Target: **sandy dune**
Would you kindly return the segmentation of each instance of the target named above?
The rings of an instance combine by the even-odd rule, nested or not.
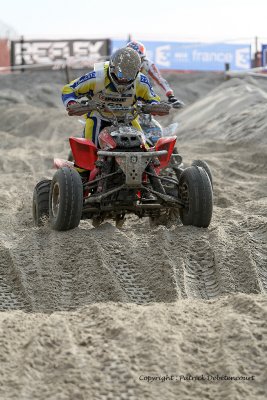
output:
[[[68,151],[68,136],[80,134],[82,127],[77,118],[68,118],[60,100],[60,88],[65,83],[62,72],[0,76],[0,171],[0,399],[40,399],[63,400],[120,399],[124,400],[207,399],[265,399],[267,390],[267,159],[267,81],[250,78],[225,81],[220,74],[173,75],[169,77],[179,97],[188,104],[183,111],[161,120],[163,124],[179,121],[178,147],[187,166],[195,159],[204,159],[210,164],[214,179],[214,212],[212,222],[208,230],[183,226],[179,221],[168,228],[161,226],[150,230],[148,221],[130,217],[120,231],[111,220],[95,230],[89,221],[82,221],[78,229],[67,232],[51,231],[48,223],[42,228],[33,227],[31,211],[32,192],[35,185],[43,176],[52,176],[52,156],[65,157]]]

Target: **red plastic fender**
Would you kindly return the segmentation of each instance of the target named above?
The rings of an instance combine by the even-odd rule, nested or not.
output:
[[[177,138],[176,136],[171,136],[173,137],[163,137],[158,140],[155,146],[155,150],[158,151],[162,150],[166,150],[169,152],[165,155],[159,156],[160,165],[159,170],[167,166],[170,160]]]
[[[83,138],[79,138],[71,137],[69,140],[72,152],[74,157],[75,163],[75,165],[79,167],[87,170],[91,170],[95,168],[95,162],[97,159],[97,152],[98,150],[94,143],[91,140]]]

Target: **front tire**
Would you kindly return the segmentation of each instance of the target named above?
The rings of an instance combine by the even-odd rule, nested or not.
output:
[[[179,184],[179,196],[186,206],[180,209],[180,217],[183,225],[191,225],[205,228],[209,226],[212,217],[213,201],[213,194],[210,180],[206,172],[202,167],[192,166],[187,168],[182,172]]]
[[[78,226],[82,215],[83,201],[83,187],[81,178],[79,174],[76,170],[66,167],[62,167],[56,172],[52,180],[49,196],[49,213],[51,225],[53,229],[60,231],[72,229]]]
[[[213,180],[211,171],[209,166],[208,163],[202,160],[193,160],[192,165],[193,166],[197,166],[203,168],[206,172],[209,177],[211,184],[212,188],[213,186]]]
[[[44,225],[45,221],[45,219],[49,217],[49,193],[51,184],[51,180],[44,179],[37,184],[34,189],[32,206],[33,218],[35,226],[40,226]]]

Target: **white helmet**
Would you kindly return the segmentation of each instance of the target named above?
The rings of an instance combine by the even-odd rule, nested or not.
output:
[[[129,47],[125,47],[118,50],[111,56],[109,66],[109,76],[117,91],[121,93],[131,87],[137,76],[141,66],[141,60],[139,55],[136,51]]]
[[[146,50],[144,45],[143,44],[143,43],[136,41],[130,41],[127,45],[127,47],[133,48],[136,52],[137,51],[141,58],[142,61],[146,56]]]

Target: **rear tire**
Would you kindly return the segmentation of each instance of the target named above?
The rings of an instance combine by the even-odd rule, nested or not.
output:
[[[52,180],[49,196],[49,211],[50,221],[53,229],[60,231],[72,229],[78,226],[82,215],[83,201],[83,187],[81,178],[79,174],[76,170],[66,167],[61,167],[55,174]]]
[[[192,166],[185,169],[181,175],[179,183],[179,196],[185,204],[185,207],[180,209],[180,217],[183,225],[191,225],[205,228],[209,226],[212,217],[213,201],[213,194],[210,180],[206,172],[202,167]]]
[[[37,184],[34,189],[32,206],[33,218],[35,226],[40,226],[44,225],[45,221],[45,219],[49,217],[49,193],[51,184],[51,180],[44,179]]]

